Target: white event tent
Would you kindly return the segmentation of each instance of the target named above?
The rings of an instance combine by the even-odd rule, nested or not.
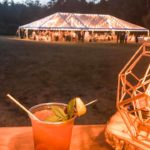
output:
[[[63,13],[59,12],[57,13],[56,13],[46,17],[30,23],[20,26],[19,29],[32,30],[67,30],[72,31],[70,30],[78,31],[82,30],[87,31],[122,31],[145,32],[148,34],[149,34],[149,30],[145,28],[128,22],[110,15],[96,14],[88,14],[70,13]]]

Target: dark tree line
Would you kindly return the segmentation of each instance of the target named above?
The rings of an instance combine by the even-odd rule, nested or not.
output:
[[[102,0],[96,4],[96,0],[91,1],[93,2],[88,2],[85,0],[50,0],[47,4],[47,5],[42,6],[39,0],[31,1],[33,0],[27,0],[22,4],[18,3],[14,3],[14,1],[8,2],[8,0],[4,0],[0,5],[0,34],[15,34],[16,30],[17,30],[18,26],[31,22],[46,16],[56,12],[66,12],[87,13],[109,14],[128,21],[145,27],[149,29],[150,29],[150,0]]]

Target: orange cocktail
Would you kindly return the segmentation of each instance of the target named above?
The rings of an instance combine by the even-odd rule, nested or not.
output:
[[[73,124],[74,126],[75,115],[70,119],[68,120],[55,122],[48,120],[48,117],[53,116],[55,117],[52,110],[51,110],[53,106],[59,107],[65,111],[67,105],[62,103],[44,103],[35,106],[30,109],[30,111],[40,120],[36,120],[30,116],[32,124],[33,131],[34,141],[35,150],[69,150],[71,139]]]

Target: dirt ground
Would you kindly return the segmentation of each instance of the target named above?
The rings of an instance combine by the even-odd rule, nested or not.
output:
[[[30,125],[30,121],[25,113],[16,106],[16,105],[6,98],[6,94],[9,93],[15,97],[24,105],[29,109],[31,106],[45,102],[67,102],[72,98],[77,96],[81,97],[84,101],[86,103],[94,99],[98,99],[97,103],[90,106],[89,105],[87,114],[77,119],[75,124],[105,124],[116,110],[116,95],[118,74],[121,69],[137,49],[140,44],[127,44],[105,43],[51,43],[20,40],[10,37],[0,37],[0,115],[1,113],[0,122],[0,126],[21,126]]]

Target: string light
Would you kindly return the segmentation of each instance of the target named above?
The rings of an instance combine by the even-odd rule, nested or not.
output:
[[[32,29],[34,28],[39,29],[49,29],[54,30],[52,29],[63,30],[71,30],[76,29],[81,30],[81,29],[85,30],[89,30],[94,31],[92,30],[99,31],[105,31],[114,30],[119,31],[117,30],[123,31],[127,31],[125,30],[132,31],[138,31],[149,32],[149,30],[140,26],[133,24],[115,17],[109,15],[91,14],[87,14],[69,13],[56,13],[54,14],[36,21],[30,23],[19,27],[19,28]]]

